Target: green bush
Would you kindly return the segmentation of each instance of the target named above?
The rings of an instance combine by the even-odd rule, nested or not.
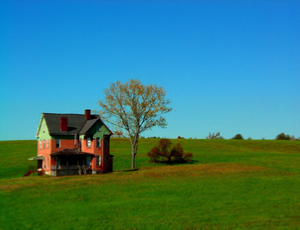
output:
[[[241,134],[237,134],[231,139],[238,140],[244,140],[243,136]]]

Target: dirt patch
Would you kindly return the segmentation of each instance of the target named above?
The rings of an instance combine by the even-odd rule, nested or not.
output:
[[[150,168],[145,168],[140,170],[142,173],[143,171],[145,175],[152,177],[161,177],[165,176],[169,174],[176,175],[194,176],[205,175],[222,175],[240,173],[247,172],[251,172],[267,170],[267,168],[249,165],[240,164],[232,163],[221,163],[219,164],[207,164],[199,165],[177,166],[170,166]]]
[[[3,189],[3,190],[12,191],[17,189],[23,187],[35,186],[37,184],[23,184],[21,185],[4,185],[0,186],[0,190]]]

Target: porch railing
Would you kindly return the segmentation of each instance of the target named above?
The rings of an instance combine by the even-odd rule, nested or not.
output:
[[[88,169],[92,166],[88,165],[65,165],[55,166],[55,165],[53,166],[52,164],[51,169],[52,170],[64,170],[75,169],[79,169],[80,166],[80,169],[84,169],[82,168]]]

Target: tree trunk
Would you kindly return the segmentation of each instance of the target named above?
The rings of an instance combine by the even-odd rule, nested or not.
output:
[[[131,169],[135,169],[135,154],[136,156],[135,151],[135,146],[132,146],[132,156],[131,165]]]

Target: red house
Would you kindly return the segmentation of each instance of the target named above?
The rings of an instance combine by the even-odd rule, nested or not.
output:
[[[112,171],[113,157],[110,153],[110,137],[112,133],[98,115],[92,115],[90,110],[85,110],[85,114],[65,114],[43,113],[40,120],[36,135],[37,139],[37,157],[30,158],[29,160],[38,160],[38,171],[43,170],[46,174],[54,176],[84,174],[93,173],[91,174],[111,172]]]

